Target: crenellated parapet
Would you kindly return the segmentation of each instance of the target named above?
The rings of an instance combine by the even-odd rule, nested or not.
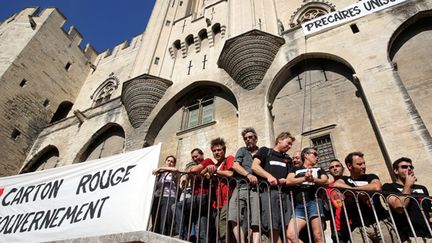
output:
[[[172,85],[171,81],[150,75],[145,74],[124,82],[122,92],[121,100],[126,109],[129,119],[133,127],[136,128],[140,127],[145,121],[159,101],[163,96],[168,88]]]
[[[108,49],[101,53],[99,55],[96,62],[104,61],[108,61],[115,58],[120,55],[122,55],[122,54],[139,48],[139,44],[142,40],[143,33],[132,38],[133,39],[129,42],[126,40],[112,48],[113,49]]]
[[[29,8],[26,8],[3,21],[0,25],[0,27],[7,27],[7,25],[11,25],[16,23],[21,24],[25,23],[29,25],[33,31],[37,31],[40,27],[46,23],[52,23],[58,25],[59,29],[70,41],[69,45],[78,47],[89,60],[91,63],[98,54],[96,50],[88,43],[84,48],[79,47],[83,40],[83,36],[73,25],[67,30],[63,29],[66,22],[66,18],[58,9],[54,8],[47,8],[40,11],[40,7],[33,7]]]
[[[79,46],[81,43],[83,39],[83,37],[81,33],[73,26],[70,26],[70,28],[68,32],[68,37],[71,41],[71,45]]]
[[[48,8],[41,10],[37,7],[32,7],[30,8],[26,8],[10,17],[0,23],[0,28],[2,28],[15,23],[23,24],[24,23],[32,27],[33,30],[36,30],[46,22],[50,22],[59,26],[59,30],[69,39],[69,46],[75,46],[81,49],[83,53],[89,61],[90,64],[94,65],[102,61],[108,61],[115,58],[119,55],[139,48],[144,32],[132,38],[130,42],[126,40],[110,49],[108,49],[99,54],[91,44],[87,43],[84,48],[80,46],[83,40],[83,36],[75,26],[71,25],[68,30],[64,29],[64,26],[66,22],[66,18],[57,8]]]
[[[226,41],[218,61],[218,66],[226,71],[235,81],[238,84],[246,90],[251,90],[257,87],[263,79],[265,74],[272,63],[280,47],[285,43],[284,39],[258,30],[252,30],[243,34],[230,39]]]

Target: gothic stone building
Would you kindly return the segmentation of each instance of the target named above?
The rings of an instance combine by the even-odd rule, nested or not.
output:
[[[180,167],[189,161],[191,148],[200,147],[210,156],[209,140],[219,136],[228,141],[228,153],[234,153],[243,143],[239,131],[251,125],[259,132],[259,145],[272,146],[275,136],[282,131],[289,131],[297,138],[292,151],[315,144],[319,149],[322,167],[332,158],[342,159],[351,151],[365,152],[368,171],[376,173],[385,181],[391,181],[391,162],[401,156],[411,157],[415,163],[417,176],[422,184],[432,185],[432,179],[429,175],[432,161],[432,61],[432,2],[428,0],[405,1],[397,5],[306,37],[300,23],[331,12],[339,10],[357,2],[344,0],[253,0],[245,1],[223,0],[157,0],[145,32],[103,53],[97,53],[90,44],[81,50],[82,35],[74,28],[64,31],[65,18],[58,9],[49,8],[39,12],[33,8],[25,9],[0,24],[0,80],[1,84],[0,131],[0,172],[2,176],[62,166],[133,150],[162,142],[161,159],[172,153],[178,158]]]

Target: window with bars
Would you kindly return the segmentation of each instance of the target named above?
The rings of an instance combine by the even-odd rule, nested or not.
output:
[[[330,134],[327,134],[322,136],[310,139],[312,140],[313,146],[317,148],[319,157],[318,166],[326,170],[328,170],[329,165],[332,160],[335,159],[335,155]]]
[[[208,99],[200,99],[195,103],[189,106],[184,107],[182,123],[181,130],[185,130],[193,128],[213,121],[214,115],[214,110],[213,97]]]

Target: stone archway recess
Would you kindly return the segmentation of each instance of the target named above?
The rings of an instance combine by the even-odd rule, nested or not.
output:
[[[316,69],[317,64],[325,71],[335,73],[351,82],[353,91],[352,96],[360,98],[363,112],[365,113],[365,118],[370,122],[371,135],[376,139],[374,141],[379,149],[378,151],[383,160],[384,160],[387,167],[388,174],[393,177],[391,162],[388,152],[380,131],[373,114],[367,98],[364,92],[360,81],[355,74],[354,68],[344,59],[334,55],[326,53],[306,53],[295,58],[285,65],[275,76],[267,92],[267,99],[271,108],[274,104],[277,96],[287,83],[299,74],[305,72],[309,72]],[[314,89],[319,90],[324,84],[315,83]],[[337,116],[340,115],[335,109],[333,116]],[[320,114],[324,117],[332,116],[331,114],[324,115]],[[313,126],[307,129],[312,129],[317,128]],[[307,131],[305,130],[301,129],[300,133]],[[331,113],[331,109],[326,110]],[[344,151],[346,153],[353,151]]]

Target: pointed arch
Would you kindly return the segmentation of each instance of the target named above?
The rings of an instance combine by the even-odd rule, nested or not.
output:
[[[427,31],[432,29],[432,9],[427,11],[423,11],[416,14],[401,24],[395,31],[392,35],[389,41],[388,46],[388,50],[389,60],[393,60],[396,54],[404,44],[414,37],[422,32]]]
[[[413,120],[423,141],[428,144],[428,148],[432,146],[432,115],[429,105],[432,101],[430,94],[432,91],[432,64],[429,59],[432,55],[432,10],[428,10],[419,12],[405,20],[394,32],[388,42],[388,59],[392,64],[395,74],[398,87],[404,97],[405,104],[408,106],[409,114]]]
[[[369,158],[373,158],[378,161],[384,160],[390,176],[392,171],[391,160],[373,113],[360,81],[356,76],[354,68],[343,58],[327,53],[306,53],[295,58],[285,65],[277,74],[271,83],[266,95],[270,114],[273,118],[273,127],[276,133],[285,128],[288,123],[293,134],[300,134],[299,141],[300,146],[315,145],[315,141],[325,137],[338,141],[335,151],[339,151],[339,158],[356,149],[360,149],[369,154]],[[332,128],[334,132],[329,132]]]
[[[111,99],[111,96],[114,92],[119,86],[120,82],[118,78],[114,76],[111,76],[102,83],[95,91],[90,97],[93,101],[93,103],[92,107],[95,107],[103,104],[107,102]]]
[[[56,167],[57,164],[59,160],[59,150],[53,145],[48,145],[40,151],[31,159],[28,162],[25,166],[21,171],[20,173],[25,173],[37,171]]]
[[[108,123],[94,134],[92,136],[79,152],[74,160],[74,163],[77,163],[89,160],[97,159],[117,154],[122,153],[124,149],[125,139],[125,133],[123,128],[119,125],[115,123]]]
[[[222,84],[212,81],[196,81],[183,88],[167,101],[162,106],[151,120],[149,119],[150,124],[144,124],[148,127],[147,133],[144,139],[144,146],[148,146],[162,141],[161,158],[173,154],[180,160],[179,168],[183,168],[185,162],[190,160],[190,150],[194,147],[202,148],[207,153],[211,153],[208,142],[217,136],[223,136],[226,141],[237,141],[238,137],[238,107],[236,95],[229,88]],[[235,153],[235,143],[233,142],[232,146],[228,146],[228,153]]]
[[[227,87],[223,85],[216,82],[210,81],[196,81],[180,91],[167,102],[161,109],[162,112],[159,112],[153,120],[148,130],[148,133],[145,139],[145,142],[150,145],[154,143],[154,140],[163,126],[178,110],[183,108],[183,107],[191,105],[193,101],[200,99],[211,97],[218,97],[222,98],[230,103],[238,110],[238,106],[237,99],[232,91]]]
[[[277,93],[287,82],[288,78],[292,76],[296,71],[300,71],[307,66],[309,62],[313,62],[315,60],[327,60],[338,64],[337,66],[340,68],[339,73],[349,80],[355,85],[357,85],[353,76],[355,72],[354,68],[344,59],[340,57],[331,54],[325,53],[305,53],[295,58],[285,65],[276,75],[269,87],[267,94],[267,98],[269,103],[273,103],[275,99]],[[329,68],[334,68],[334,65],[329,65]]]
[[[64,101],[59,104],[59,105],[50,122],[51,123],[53,123],[61,120],[67,117],[68,113],[69,113],[73,106],[73,103],[69,101]]]
[[[301,7],[296,10],[291,17],[289,23],[292,28],[302,24],[302,23],[323,15],[324,15],[333,11],[335,11],[336,7],[335,5],[329,2],[325,1],[312,1],[310,2],[304,3]]]

